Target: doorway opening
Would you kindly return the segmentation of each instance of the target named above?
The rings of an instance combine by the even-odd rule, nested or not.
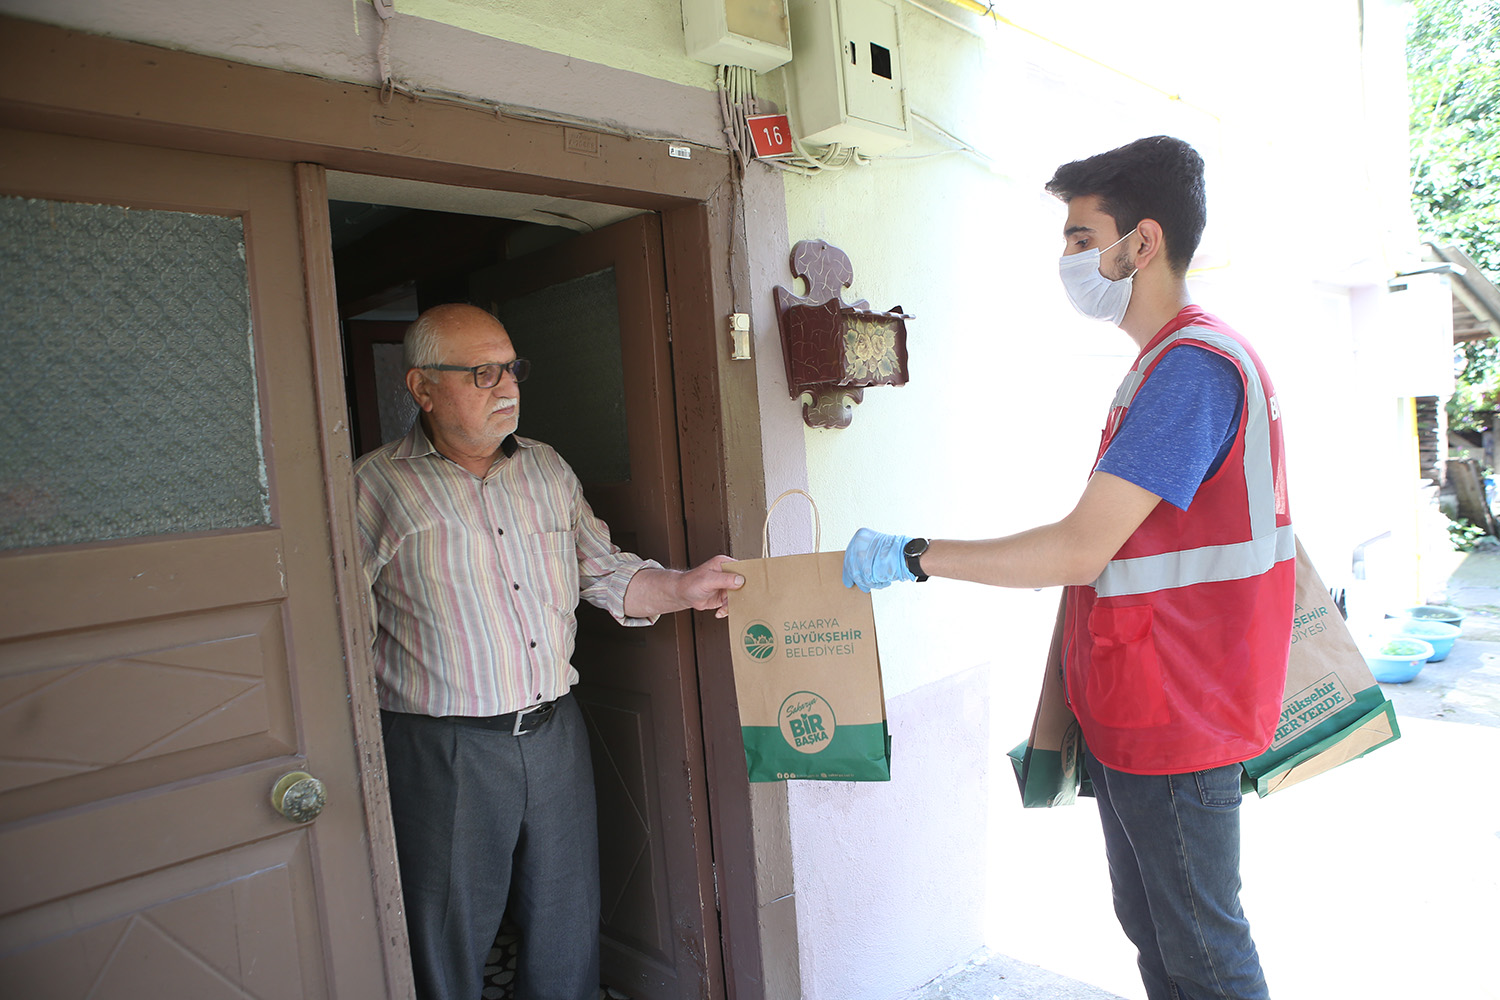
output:
[[[329,172],[329,202],[339,317],[344,337],[346,375],[352,432],[356,457],[405,432],[416,412],[404,387],[400,343],[406,327],[423,309],[445,302],[470,302],[498,313],[505,279],[538,253],[641,214],[640,210],[571,200]],[[528,386],[526,434],[554,445],[572,463],[575,459],[548,435],[556,421],[532,413],[532,386]],[[546,409],[548,397],[569,394],[567,384],[549,377],[544,365],[534,370],[542,382],[537,401]],[[534,362],[555,340],[540,336],[530,343],[515,329],[511,337]],[[596,365],[619,367],[619,360],[600,355]],[[547,391],[555,380],[559,392]]]
[[[406,327],[423,309],[445,302],[469,302],[491,311],[505,324],[519,355],[532,361],[518,433],[551,444],[576,471],[590,507],[608,524],[616,545],[669,566],[684,566],[685,527],[667,325],[665,276],[659,216],[633,208],[329,172],[329,210],[351,432],[356,456],[404,435],[417,413],[405,389],[401,341]],[[690,616],[667,616],[649,629],[623,629],[601,610],[579,607],[575,695],[590,727],[598,811],[601,883],[601,995],[647,1000],[696,996],[704,979],[722,976],[706,811],[700,790],[705,780]],[[486,996],[507,997],[514,972],[515,930],[503,927],[486,970]]]

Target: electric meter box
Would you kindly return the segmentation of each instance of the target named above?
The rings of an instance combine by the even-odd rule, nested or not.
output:
[[[906,102],[897,0],[790,0],[793,58],[795,122],[800,142],[817,145],[840,144],[876,154],[910,144],[912,136]]]
[[[792,57],[787,0],[682,0],[682,14],[687,53],[691,58],[714,65],[730,65],[747,67],[757,72],[765,72],[787,63]]]

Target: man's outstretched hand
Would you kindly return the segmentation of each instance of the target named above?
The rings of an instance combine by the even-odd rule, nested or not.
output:
[[[717,555],[683,574],[678,581],[685,606],[698,610],[715,610],[717,618],[727,617],[728,592],[742,588],[745,578],[737,573],[722,570],[723,563],[734,561],[726,555]]]
[[[624,614],[633,618],[649,618],[688,609],[716,611],[716,617],[727,617],[728,593],[744,585],[744,576],[721,569],[724,564],[733,560],[725,555],[716,555],[693,569],[684,571],[648,567],[638,570],[631,579],[624,597]]]

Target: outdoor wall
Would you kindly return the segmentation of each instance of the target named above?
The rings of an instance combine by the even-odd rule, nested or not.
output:
[[[398,0],[386,44],[391,75],[404,86],[603,124],[636,134],[681,139],[722,149],[724,136],[713,92],[715,69],[686,57],[677,0],[632,0],[627,4],[517,0],[501,4],[471,0]],[[99,34],[364,85],[379,84],[381,24],[368,0],[308,3],[297,0],[269,0],[252,4],[193,0],[0,0],[0,12]]]
[[[1056,279],[1064,208],[1041,189],[1057,164],[1163,131],[1193,141],[1208,162],[1209,228],[1191,290],[1256,344],[1276,382],[1286,423],[1294,522],[1331,586],[1346,580],[1353,547],[1389,529],[1399,506],[1370,501],[1370,490],[1402,490],[1399,401],[1362,383],[1358,356],[1397,257],[1417,248],[1404,214],[1404,146],[1390,138],[1405,112],[1390,102],[1396,0],[1312,4],[1275,0],[1252,9],[1170,0],[1143,8],[1091,0],[1066,5],[1010,4],[1008,25],[974,17],[941,0],[901,6],[910,108],[972,149],[917,123],[918,143],[866,166],[805,178],[753,164],[743,183],[747,286],[738,293],[752,320],[766,466],[766,496],[806,487],[822,511],[822,549],[840,550],[858,526],[932,537],[994,537],[1063,516],[1084,486],[1109,398],[1136,351],[1121,331],[1076,316]],[[1002,591],[936,580],[874,595],[894,749],[890,784],[792,783],[790,804],[803,995],[809,1000],[894,999],[984,947],[1066,972],[1091,975],[1048,907],[1109,904],[1101,859],[1045,855],[1095,819],[1091,806],[1042,816],[1019,809],[1005,752],[1026,736],[1058,592]],[[399,0],[388,40],[393,75],[409,84],[722,148],[713,69],[685,57],[677,0],[601,4],[570,0]],[[369,85],[377,82],[379,22],[367,2],[226,4],[209,0],[0,0],[0,11],[70,27]],[[848,252],[856,275],[849,297],[910,312],[910,385],[869,390],[847,430],[808,430],[787,393],[772,305],[772,286],[791,283],[786,254],[798,239],[823,239]],[[788,502],[771,533],[774,552],[812,549],[811,517]],[[761,78],[761,96],[786,106],[779,73]],[[1130,958],[1094,946],[1125,972],[1117,990],[1130,990]],[[1361,14],[1366,40],[1382,55],[1374,69],[1361,59]]]
[[[1228,319],[1257,345],[1279,390],[1287,435],[1294,520],[1331,585],[1346,584],[1353,546],[1390,528],[1402,504],[1380,502],[1379,491],[1411,492],[1402,472],[1395,397],[1363,385],[1357,357],[1372,322],[1356,301],[1378,302],[1399,258],[1417,249],[1404,207],[1403,106],[1370,98],[1368,58],[1400,87],[1399,50],[1361,51],[1360,5],[1273,3],[1247,12],[1186,3],[1154,5],[1151,15],[1105,3],[1012,6],[998,26],[937,0],[901,8],[909,107],[976,151],[954,152],[954,142],[919,122],[916,145],[843,172],[785,177],[789,240],[823,239],[849,253],[856,277],[848,295],[909,312],[910,384],[867,390],[847,430],[801,430],[808,487],[821,506],[824,550],[841,548],[858,526],[927,537],[992,537],[1063,516],[1080,494],[1108,403],[1136,348],[1122,331],[1075,316],[1056,277],[1064,209],[1041,189],[1057,165],[1143,136],[1166,132],[1192,141],[1208,162],[1209,227],[1190,286],[1197,301]],[[817,783],[793,784],[791,802],[805,996],[813,1000],[895,997],[981,946],[1067,972],[1088,973],[1036,893],[1064,893],[1078,905],[1109,906],[1102,860],[1025,857],[1042,825],[1097,824],[1090,806],[1045,819],[1019,809],[1005,751],[1025,738],[1058,592],[1003,591],[937,580],[880,591],[874,597],[893,734],[893,781],[857,790]],[[861,888],[872,870],[884,873],[887,935],[912,943],[873,955],[859,946],[872,919]],[[880,841],[822,836],[833,825],[905,838],[908,856],[937,860],[938,882],[890,864]],[[990,701],[986,755],[967,753],[973,733],[943,724],[949,708]],[[1366,35],[1400,36],[1396,4],[1365,4]],[[780,435],[768,423],[794,404],[772,390],[764,361],[761,371],[767,453]],[[974,828],[969,795],[986,799],[986,830]],[[1127,948],[1116,961],[1128,992],[1133,973]],[[914,837],[904,821],[915,814],[930,820]],[[953,796],[952,777],[961,770],[967,795]],[[969,890],[983,877],[989,890],[982,902]],[[948,930],[937,942],[927,933],[934,920]]]

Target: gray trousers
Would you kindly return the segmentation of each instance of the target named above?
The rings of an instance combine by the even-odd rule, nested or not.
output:
[[[600,900],[595,800],[588,738],[581,713],[571,695],[560,700],[550,719],[534,732],[520,736],[429,716],[382,712],[382,719],[397,850],[418,1000],[479,1000],[484,967],[508,904],[521,933],[517,1000],[594,1000],[598,997]]]

